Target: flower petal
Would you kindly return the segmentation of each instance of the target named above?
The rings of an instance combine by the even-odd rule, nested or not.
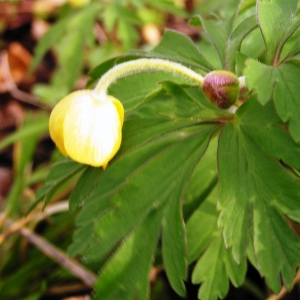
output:
[[[107,96],[107,100],[98,100],[94,95],[92,91],[85,91],[85,96],[77,98],[72,102],[72,106],[68,108],[63,125],[63,131],[64,145],[67,153],[75,161],[97,167],[102,166],[105,168],[107,164],[114,156],[120,147],[122,136],[122,127],[124,116],[124,112],[122,104],[115,98],[111,96]]]
[[[50,135],[52,139],[63,155],[68,156],[64,146],[63,127],[64,122],[66,114],[68,111],[69,107],[71,107],[73,101],[78,98],[82,98],[86,97],[86,91],[77,91],[70,94],[61,100],[54,108],[51,113],[49,121],[49,129]]]

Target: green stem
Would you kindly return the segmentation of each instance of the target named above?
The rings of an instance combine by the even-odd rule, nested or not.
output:
[[[107,91],[110,85],[111,85],[117,80],[124,77],[133,75],[138,73],[147,72],[154,72],[161,71],[170,72],[177,75],[181,75],[188,79],[192,83],[202,86],[204,78],[199,74],[192,70],[178,63],[167,60],[155,58],[141,58],[143,59],[132,60],[134,61],[125,62],[115,66],[104,74],[99,80],[97,85],[94,90],[96,95],[99,100],[107,100]],[[240,88],[246,87],[246,77],[244,76],[239,77],[239,82]]]
[[[192,82],[197,84],[201,86],[203,82],[203,77],[199,74],[192,70],[178,63],[172,62],[167,60],[159,59],[150,59],[144,58],[119,64],[115,66],[102,76],[94,90],[100,100],[106,99],[107,91],[108,87],[112,84],[118,79],[128,76],[143,72],[164,71],[182,75],[187,78]]]

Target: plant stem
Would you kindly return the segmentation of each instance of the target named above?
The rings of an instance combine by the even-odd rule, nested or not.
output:
[[[119,64],[115,66],[102,76],[94,90],[99,100],[106,100],[107,91],[108,87],[118,79],[128,76],[143,72],[163,71],[172,73],[182,75],[187,78],[192,82],[197,84],[201,86],[203,82],[203,77],[199,74],[192,70],[178,63],[172,62],[167,60],[159,59],[151,59],[143,58]]]

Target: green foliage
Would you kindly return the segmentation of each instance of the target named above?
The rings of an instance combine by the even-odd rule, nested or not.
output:
[[[38,193],[38,200],[50,201],[52,196],[71,175],[80,174],[79,180],[70,197],[70,211],[77,212],[76,219],[77,228],[68,251],[70,256],[82,255],[87,262],[102,265],[95,287],[95,299],[149,299],[148,277],[152,264],[162,262],[172,288],[181,296],[186,295],[184,282],[188,280],[188,265],[194,266],[192,273],[192,282],[199,285],[199,299],[212,300],[225,297],[229,288],[229,280],[236,287],[243,285],[248,258],[275,293],[279,292],[282,284],[291,289],[296,269],[300,264],[300,240],[290,225],[292,221],[300,222],[300,186],[299,175],[300,129],[299,94],[299,61],[296,55],[299,51],[299,16],[298,1],[290,0],[286,2],[273,0],[269,1],[240,1],[231,1],[236,10],[211,18],[196,16],[191,22],[203,29],[205,37],[196,46],[188,37],[171,30],[166,31],[161,43],[150,52],[139,51],[103,63],[91,72],[91,84],[100,76],[115,64],[141,57],[159,57],[182,63],[204,74],[212,70],[217,65],[246,77],[247,87],[242,92],[237,106],[225,111],[219,110],[207,101],[198,87],[192,86],[177,74],[151,73],[140,74],[121,79],[109,89],[109,93],[122,101],[126,111],[121,148],[105,170],[82,166],[66,160],[53,167],[46,184]],[[110,18],[105,21],[108,28],[114,28],[115,3],[109,9]],[[128,23],[138,24],[136,17],[128,12],[123,14]],[[212,48],[217,53],[218,61],[210,61]],[[126,36],[129,29],[125,27],[119,31]],[[254,43],[248,48],[249,41]]]
[[[144,0],[140,1],[101,1],[93,0],[89,5],[85,5],[79,8],[73,8],[68,5],[63,6],[56,22],[40,40],[35,50],[35,55],[31,65],[31,72],[37,67],[45,55],[50,49],[54,50],[57,57],[57,66],[52,76],[50,84],[36,84],[33,90],[34,94],[47,104],[53,105],[65,95],[73,89],[76,81],[82,73],[85,66],[92,67],[104,61],[129,50],[134,49],[140,40],[139,31],[142,26],[149,21],[158,25],[161,25],[165,18],[161,11],[166,12],[171,12],[179,16],[187,16],[187,13],[169,0],[149,1]],[[93,33],[96,22],[101,22],[104,26],[103,30],[107,38],[102,41],[100,47]],[[90,58],[86,58],[86,53]]]

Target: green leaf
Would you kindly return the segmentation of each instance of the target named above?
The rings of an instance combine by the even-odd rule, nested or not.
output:
[[[228,292],[229,286],[228,277],[236,287],[243,283],[246,271],[246,264],[245,260],[239,265],[233,260],[229,251],[225,249],[221,232],[220,230],[217,236],[213,240],[197,263],[193,271],[192,278],[192,282],[196,284],[202,283],[198,294],[199,299],[212,300],[216,300],[220,298],[224,298]]]
[[[163,225],[162,241],[164,258],[167,274],[174,289],[180,294],[184,294],[184,286],[181,280],[186,278],[186,250],[184,229],[181,213],[181,203],[188,179],[195,165],[205,151],[211,135],[217,129],[215,125],[200,125],[174,131],[159,137],[141,148],[122,156],[107,168],[90,197],[85,201],[82,212],[78,216],[79,225],[86,227],[93,223],[94,232],[91,238],[87,241],[88,245],[84,254],[85,258],[89,260],[98,260],[111,250],[118,246],[118,243],[136,227],[142,226],[149,213],[154,209],[158,209],[166,206],[163,222],[158,223],[159,228]],[[144,241],[140,239],[143,245]]]
[[[182,84],[191,84],[188,80],[182,76],[170,73],[164,72],[157,72],[153,73],[142,73],[128,77],[128,78],[118,80],[118,81],[109,88],[109,93],[118,99],[123,103],[125,110],[130,110],[134,109],[144,102],[148,98],[152,97],[161,91],[162,86],[157,83],[163,81],[171,81],[175,83]],[[127,88],[129,87],[135,87],[133,88]]]
[[[149,292],[148,282],[150,269],[153,257],[160,231],[160,224],[162,216],[162,208],[151,210],[142,223],[124,239],[119,249],[107,263],[107,264],[103,269],[95,285],[96,296],[95,294],[93,299],[109,300],[118,299],[131,300],[137,298],[140,300],[147,300]]]
[[[164,90],[166,90],[173,100],[174,112],[177,118],[182,118],[193,119],[210,120],[213,118],[224,117],[225,114],[219,110],[207,100],[199,89],[198,87],[194,88],[184,88],[184,87],[169,81],[164,81],[160,83],[160,84]]]
[[[300,195],[299,190],[299,184],[275,159],[265,152],[257,142],[241,127],[229,123],[223,130],[220,137],[218,158],[219,162],[219,178],[220,182],[219,205],[221,212],[219,219],[219,225],[223,230],[226,247],[232,247],[232,253],[235,260],[240,263],[244,258],[251,232],[252,232],[254,249],[258,270],[266,279],[273,292],[280,292],[280,274],[287,288],[291,287],[296,268],[300,262],[299,256],[300,246],[299,239],[289,226],[283,215],[295,210],[299,210]]]
[[[193,160],[200,158],[202,153],[198,148],[206,144],[212,132],[217,129],[215,125],[211,126],[201,125],[178,130],[162,136],[141,148],[131,152],[127,155],[122,157],[108,168],[101,178],[93,192],[89,200],[78,217],[81,223],[93,220],[96,224],[96,235],[95,239],[101,240],[101,248],[92,247],[84,256],[92,258],[100,257],[112,248],[133,226],[142,221],[148,211],[154,206],[160,207],[170,198],[175,199],[181,195],[176,187],[181,186],[183,180],[186,180],[183,175],[194,166]],[[95,202],[101,199],[101,203],[97,204],[100,209],[95,208],[91,209],[90,205],[96,206]],[[100,219],[96,217],[103,211],[104,208],[106,211]],[[186,157],[190,157],[188,161],[192,161],[192,167],[187,162]],[[175,156],[177,157],[176,162],[172,161]],[[138,186],[144,187],[141,189],[137,189]],[[195,155],[196,148],[199,151]],[[91,214],[97,215],[91,218]],[[156,172],[159,168],[160,172]]]
[[[58,55],[58,62],[60,67],[57,71],[60,79],[60,84],[62,84],[68,88],[68,90],[72,89],[73,85],[77,78],[79,78],[82,66],[84,45],[83,41],[85,40],[85,34],[86,34],[84,30],[76,30],[66,35],[65,38],[61,40],[56,47]]]
[[[188,15],[185,10],[176,6],[172,1],[164,0],[145,0],[142,2],[146,3],[151,6],[158,9],[159,10],[161,10],[172,13],[172,14],[186,18]]]
[[[217,226],[217,222],[218,214],[216,209],[217,195],[217,188],[213,188],[213,190],[208,195],[202,202],[200,206],[196,209],[187,222],[186,226],[188,246],[189,262],[190,263],[196,260],[202,253],[207,247],[215,235],[218,231]]]
[[[194,11],[193,12],[198,14],[199,13],[202,15],[206,15],[217,12],[227,16],[232,14],[234,12],[241,1],[239,0],[228,0],[224,1],[216,0],[211,0],[209,1],[205,1],[200,3],[194,7]]]
[[[209,146],[200,162],[197,165],[194,171],[190,180],[187,188],[183,205],[184,218],[189,224],[189,219],[207,197],[210,195],[217,184],[218,180],[217,175],[217,162],[216,158],[217,152],[217,139],[213,138],[210,142]],[[191,250],[189,246],[189,255]]]
[[[40,62],[51,46],[53,46],[62,36],[64,32],[64,30],[69,20],[70,19],[66,18],[57,23],[51,27],[51,29],[46,32],[41,38],[36,48],[35,49],[35,54],[31,63],[30,70],[31,72],[35,70]]]
[[[252,97],[243,104],[236,114],[237,121],[242,128],[266,151],[279,160],[281,160],[288,165],[300,170],[300,145],[293,140],[288,130],[286,125],[279,117],[272,101],[269,101],[264,107],[257,101],[255,97]]]
[[[287,40],[300,25],[300,16],[296,14],[299,2],[298,0],[290,0],[286,1],[276,0],[268,1],[270,0],[261,0],[257,2],[257,17],[260,28],[264,38],[267,51],[267,64],[277,64],[279,60],[282,49],[284,45]]]
[[[211,20],[206,20],[200,16],[195,16],[192,22],[196,23],[197,17],[205,32],[218,53],[221,64],[223,68],[229,70],[233,72],[235,71],[235,59],[236,53],[240,48],[242,42],[247,35],[253,30],[257,27],[255,15],[250,16],[241,20],[240,23],[235,26],[234,25],[237,16],[236,13],[229,18],[223,19],[219,18]]]
[[[45,35],[40,39],[38,44],[35,49],[35,53],[34,58],[31,63],[30,70],[33,71],[38,65],[46,53],[51,47],[56,45],[63,37],[66,37],[66,32],[71,34],[71,35],[75,32],[86,32],[90,30],[92,26],[95,17],[99,10],[100,6],[97,4],[94,4],[87,6],[83,9],[79,10],[76,14],[70,14],[60,20],[47,31]],[[76,54],[76,49],[73,49],[73,54],[77,55]],[[81,41],[84,43],[84,40]]]
[[[44,115],[40,115],[37,119],[33,119],[24,126],[20,127],[18,130],[11,134],[0,142],[0,150],[1,150],[10,145],[21,139],[30,139],[47,131],[48,127],[49,120],[47,119],[49,118]]]
[[[239,49],[240,49],[242,41],[246,38],[245,37],[257,27],[256,19],[255,15],[253,15],[248,17],[241,21],[241,22],[232,33],[229,38],[227,42],[226,57],[226,63],[227,69],[234,72],[235,70],[236,54]]]
[[[213,66],[209,63],[190,38],[178,32],[171,30],[166,30],[160,43],[151,51],[147,53],[138,51],[134,53],[147,57],[154,57],[167,59],[188,65],[194,68],[198,68],[203,70],[207,72],[213,70]]]
[[[106,29],[108,32],[112,32],[117,21],[118,15],[117,5],[114,3],[106,3],[105,8],[105,13],[102,14],[104,25]]]
[[[8,145],[15,142],[14,149],[14,170],[15,176],[14,181],[5,202],[5,206],[7,207],[11,214],[15,214],[19,207],[17,203],[19,200],[22,191],[25,185],[26,181],[27,174],[30,170],[35,150],[40,136],[46,129],[48,125],[48,120],[44,114],[39,114],[35,118],[30,114],[26,116],[24,124],[21,127],[16,133],[14,133],[5,140],[1,142],[0,148]]]
[[[103,168],[101,168],[87,167],[77,183],[76,186],[71,193],[69,201],[69,208],[71,213],[73,213],[82,205],[85,200],[89,195],[102,174],[103,170]]]
[[[117,35],[122,44],[124,50],[127,51],[131,50],[135,45],[139,39],[139,35],[137,31],[133,25],[129,23],[125,20],[122,19],[118,21]]]
[[[180,128],[152,139],[140,149],[127,151],[128,155],[122,155],[122,150],[118,159],[107,168],[90,197],[85,201],[82,212],[78,215],[78,224],[85,227],[94,228],[94,232],[89,239],[85,239],[88,246],[84,252],[85,258],[89,260],[98,260],[115,247],[134,228],[141,225],[153,209],[166,207],[163,219],[157,226],[163,227],[162,235],[163,255],[167,274],[173,288],[183,296],[185,292],[182,280],[186,278],[186,243],[181,210],[181,204],[189,177],[195,165],[205,151],[211,135],[218,127],[214,125],[199,125],[185,128]],[[73,254],[78,249],[72,248]],[[144,244],[142,238],[140,242]],[[77,246],[82,248],[82,244]]]
[[[212,20],[206,20],[199,15],[193,18],[199,18],[204,30],[211,42],[214,46],[218,53],[220,61],[224,70],[224,67],[226,70],[226,53],[227,43],[229,39],[231,33],[233,29],[233,26],[235,18],[235,14],[229,18],[223,20],[223,19],[219,18]]]
[[[65,159],[53,165],[47,177],[45,185],[36,192],[36,198],[35,202],[31,205],[30,210],[31,210],[39,203],[44,200],[46,205],[58,191],[60,191],[62,187],[69,182],[74,180],[74,176],[75,176],[79,173],[84,170],[86,166],[77,163],[69,159]]]
[[[258,99],[262,104],[266,103],[273,97],[278,114],[284,122],[288,122],[290,133],[296,142],[300,142],[300,109],[298,103],[299,84],[298,79],[300,76],[300,68],[288,63],[278,66],[279,67],[268,66],[251,59],[246,62],[245,76],[246,75],[248,87],[255,91]]]

